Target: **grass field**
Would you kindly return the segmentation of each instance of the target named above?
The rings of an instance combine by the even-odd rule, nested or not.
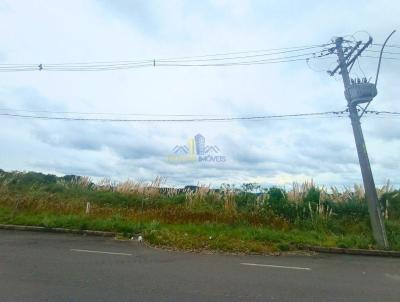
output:
[[[153,245],[190,250],[212,250],[234,252],[270,253],[279,251],[296,250],[299,246],[310,245],[334,247],[375,248],[369,224],[368,213],[362,188],[358,186],[343,190],[319,187],[311,183],[295,184],[288,190],[276,187],[262,188],[255,184],[245,184],[238,188],[226,185],[218,189],[214,189],[204,186],[179,189],[165,187],[165,179],[157,178],[153,183],[143,183],[130,181],[115,183],[105,180],[95,184],[85,177],[69,176],[59,177],[37,173],[5,172],[0,170],[0,223],[38,226],[111,231],[119,232],[128,237],[141,233],[147,242]],[[383,216],[384,214],[391,249],[400,250],[400,193],[389,185],[378,189]]]

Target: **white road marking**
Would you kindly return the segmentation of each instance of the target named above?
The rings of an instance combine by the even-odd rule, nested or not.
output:
[[[265,264],[247,263],[240,263],[241,265],[252,266],[264,267],[279,268],[285,269],[300,270],[304,270],[311,271],[311,268],[305,267],[297,267],[285,266],[273,265]]]
[[[393,275],[386,273],[385,276],[394,280],[399,281],[400,281],[400,275],[393,274]]]
[[[79,252],[93,253],[102,254],[118,255],[125,256],[132,256],[132,254],[126,253],[111,252],[101,251],[90,250],[74,249],[70,249],[70,251]]]

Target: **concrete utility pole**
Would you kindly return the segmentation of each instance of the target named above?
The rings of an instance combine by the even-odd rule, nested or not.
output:
[[[358,85],[351,82],[347,66],[354,62],[361,53],[366,48],[372,43],[372,39],[367,43],[364,46],[349,62],[345,62],[352,54],[355,51],[356,45],[345,58],[342,45],[344,38],[338,37],[335,42],[339,65],[331,75],[333,75],[340,68],[345,90],[345,96],[347,100],[350,117],[360,165],[361,169],[370,218],[374,238],[377,244],[381,248],[388,248],[388,243],[385,230],[384,222],[382,217],[372,172],[363,135],[360,120],[360,116],[358,115],[356,94],[363,94],[361,85]],[[376,86],[366,82],[365,88],[370,88],[371,93],[369,103],[376,94]],[[358,46],[362,43],[358,43],[357,48]]]

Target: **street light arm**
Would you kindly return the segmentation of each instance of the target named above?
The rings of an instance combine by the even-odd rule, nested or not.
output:
[[[377,85],[380,69],[382,59],[383,51],[386,45],[386,44],[391,37],[396,31],[397,30],[393,30],[391,33],[386,39],[383,45],[382,46],[380,54],[379,61],[377,69],[376,77],[375,82],[375,86],[377,86]]]

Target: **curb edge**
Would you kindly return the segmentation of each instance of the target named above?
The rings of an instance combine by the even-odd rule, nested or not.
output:
[[[104,237],[114,237],[118,234],[114,232],[101,231],[87,230],[72,229],[60,228],[52,228],[37,226],[15,225],[4,224],[0,224],[0,229],[9,230],[31,231],[43,232],[62,233],[78,234],[83,235],[99,236]]]
[[[301,250],[305,250],[317,252],[321,253],[340,254],[354,255],[369,256],[392,257],[400,257],[400,251],[384,250],[375,250],[359,249],[343,248],[329,247],[307,246],[302,246],[298,248]]]

